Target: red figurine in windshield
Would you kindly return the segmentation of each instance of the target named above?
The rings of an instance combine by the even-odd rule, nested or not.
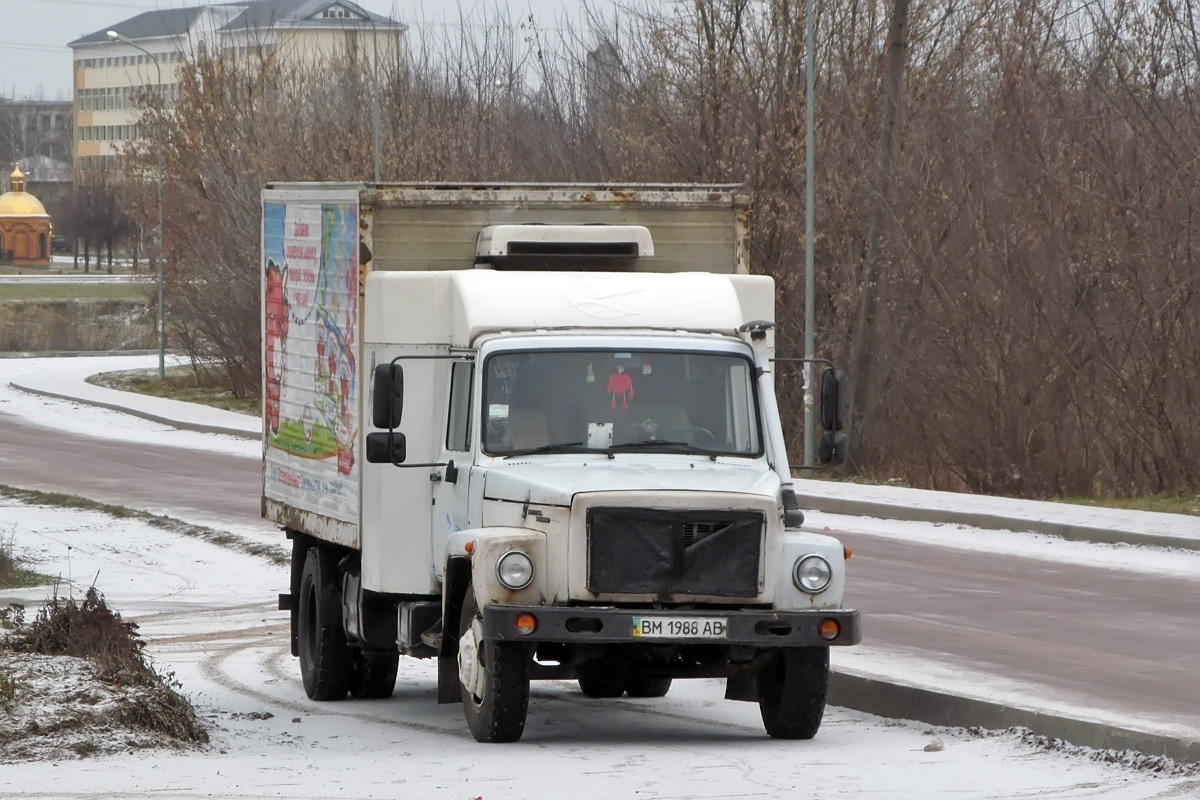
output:
[[[619,400],[621,409],[627,411],[629,407],[628,400],[634,397],[632,376],[625,374],[624,367],[619,365],[616,372],[610,376],[607,386],[607,391],[610,395],[612,400],[612,408],[617,409]]]

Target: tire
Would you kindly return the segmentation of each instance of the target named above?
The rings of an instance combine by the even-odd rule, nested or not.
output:
[[[474,738],[480,743],[504,743],[517,741],[523,733],[528,709],[532,658],[525,646],[509,642],[480,641],[478,662],[483,671],[482,697],[476,696],[475,689],[463,685],[460,672],[460,690],[467,724]],[[473,589],[469,587],[463,602],[459,628],[460,641],[469,631],[479,615]]]
[[[672,677],[657,677],[635,676],[628,679],[625,689],[628,696],[636,698],[657,698],[664,697],[670,690],[672,683]]]
[[[624,669],[620,665],[604,660],[591,660],[580,666],[577,678],[581,692],[589,698],[608,699],[621,697],[625,692],[628,683]]]
[[[398,669],[399,653],[355,651],[354,656],[354,670],[349,689],[352,696],[359,699],[383,699],[391,697],[394,691]]]
[[[757,681],[761,717],[769,737],[783,739],[812,739],[820,727],[825,706],[829,671],[829,647],[780,648],[775,659],[759,674]]]
[[[340,587],[336,565],[332,554],[320,546],[308,548],[301,578],[297,622],[300,665],[305,692],[310,699],[321,701],[335,701],[345,698],[353,675],[353,653],[346,641],[341,618]]]

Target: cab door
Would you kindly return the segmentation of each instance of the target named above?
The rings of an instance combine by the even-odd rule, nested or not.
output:
[[[450,534],[477,525],[479,521],[470,519],[469,487],[472,463],[471,446],[474,424],[473,403],[474,361],[453,361],[450,366],[441,439],[441,452],[437,461],[446,465],[434,468],[430,476],[433,483],[431,513],[432,552],[435,562],[435,573],[441,573],[445,543]]]

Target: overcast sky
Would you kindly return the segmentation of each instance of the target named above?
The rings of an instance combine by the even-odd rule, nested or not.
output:
[[[0,0],[0,96],[20,98],[69,99],[71,95],[71,52],[66,43],[148,10],[204,4],[201,0],[120,0],[113,2],[98,0]],[[469,12],[503,5],[515,16],[533,15],[543,26],[552,26],[565,15],[576,15],[583,4],[576,0],[464,0],[461,6]],[[396,18],[409,25],[419,20],[436,20],[448,13],[451,20],[458,20],[457,3],[434,0],[356,0],[365,9]],[[611,9],[612,0],[590,0],[593,8]]]

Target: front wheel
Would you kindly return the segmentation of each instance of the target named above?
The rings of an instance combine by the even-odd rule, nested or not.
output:
[[[299,657],[304,688],[308,698],[319,701],[334,701],[343,699],[350,687],[354,663],[354,654],[347,642],[342,626],[340,592],[337,567],[333,555],[319,545],[308,549],[301,577],[297,618],[297,632]]]
[[[458,660],[461,695],[468,726],[476,741],[486,743],[516,742],[522,735],[527,716],[532,660],[526,648],[519,644],[483,640],[482,621],[472,588],[468,588],[460,615]]]
[[[829,671],[829,647],[795,647],[779,649],[775,658],[759,675],[757,681],[761,716],[769,737],[785,739],[812,739],[820,727],[825,706]]]

